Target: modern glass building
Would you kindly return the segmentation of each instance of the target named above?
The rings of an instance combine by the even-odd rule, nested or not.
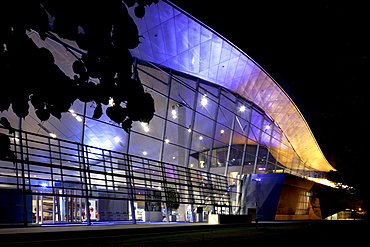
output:
[[[25,223],[57,223],[107,221],[168,221],[172,211],[178,221],[199,221],[209,213],[230,214],[241,214],[241,197],[246,188],[242,187],[242,177],[247,174],[286,173],[302,178],[321,177],[333,168],[324,157],[308,125],[300,111],[289,96],[270,75],[246,54],[216,32],[168,1],[161,1],[146,8],[145,18],[139,19],[132,14],[142,37],[140,46],[130,51],[146,92],[151,94],[155,102],[155,115],[148,125],[135,121],[129,134],[104,115],[98,120],[92,118],[96,103],[75,101],[68,113],[64,113],[61,120],[53,117],[43,123],[39,121],[30,105],[30,114],[24,119],[18,119],[11,109],[0,113],[0,117],[6,117],[16,130],[12,135],[4,128],[0,132],[9,136],[11,141],[10,148],[18,158],[13,162],[6,157],[0,161],[0,222],[4,224]],[[29,32],[29,37],[40,47],[45,47],[53,53],[55,62],[67,76],[73,78],[72,64],[83,52],[74,44],[66,40],[41,39],[36,32]]]

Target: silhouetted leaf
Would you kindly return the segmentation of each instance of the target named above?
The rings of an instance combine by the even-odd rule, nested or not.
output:
[[[52,115],[60,120],[63,112],[67,111],[77,98],[84,102],[95,101],[98,105],[95,116],[100,115],[101,104],[107,104],[110,97],[114,98],[117,106],[124,101],[129,101],[131,96],[135,96],[143,92],[143,88],[139,80],[131,81],[132,73],[132,57],[129,50],[137,47],[140,43],[138,29],[134,21],[128,12],[127,7],[134,7],[135,16],[142,18],[145,14],[145,7],[159,1],[155,0],[135,0],[96,2],[84,0],[73,2],[73,9],[71,6],[72,0],[63,1],[56,0],[52,1],[27,1],[18,6],[18,2],[6,1],[2,4],[1,13],[9,12],[15,18],[3,18],[0,27],[0,70],[2,74],[2,82],[7,84],[7,91],[10,95],[0,95],[0,111],[8,110],[11,103],[14,113],[19,117],[26,117],[29,112],[28,98],[30,99],[40,120],[44,121]],[[25,31],[33,28],[44,40],[47,35],[52,37],[69,51],[68,44],[58,38],[63,38],[76,42],[83,51],[81,61],[73,61],[72,70],[77,74],[72,81],[54,62],[54,55],[45,47],[39,48]],[[113,121],[120,123],[127,118],[127,110],[121,107],[123,109],[113,108]],[[150,110],[144,110],[140,108],[142,113],[138,117],[134,114],[135,119],[150,119]],[[99,82],[89,83],[89,77],[96,78]],[[50,88],[54,89],[53,95],[50,92]]]
[[[19,99],[17,101],[17,99],[12,102],[12,107],[13,111],[17,116],[21,118],[25,118],[29,113],[29,106],[28,101],[23,100]]]
[[[4,101],[0,99],[0,112],[2,112],[6,110],[7,111],[9,109],[10,105],[10,101]]]
[[[36,109],[41,109],[45,108],[45,104],[44,101],[37,95],[35,94],[31,96],[30,99],[31,103],[34,107]]]
[[[137,6],[136,6],[134,10],[135,16],[139,18],[143,18],[145,14],[145,9],[144,5],[139,5]]]
[[[1,117],[0,120],[0,124],[5,128],[9,130],[9,134],[14,134],[15,130],[10,124],[10,123],[7,118],[3,117]]]
[[[115,106],[109,107],[107,108],[106,113],[109,118],[118,124],[123,122],[127,116],[127,111],[126,109],[121,107],[120,105],[116,104]]]
[[[102,106],[101,104],[97,104],[97,105],[94,111],[93,116],[93,117],[91,118],[98,119],[102,116],[103,112],[102,110]]]
[[[85,83],[81,84],[77,87],[78,93],[78,99],[82,101],[83,102],[90,102],[94,100],[94,96],[95,90],[96,85],[94,83],[90,82],[89,83]]]
[[[139,121],[149,123],[152,118],[153,118],[155,110],[154,104],[154,100],[150,94],[148,93],[141,93],[134,97],[127,102],[127,104],[128,116],[134,121]]]
[[[47,109],[50,113],[52,115],[58,119],[60,120],[62,116],[61,113],[61,111],[55,107],[51,105],[48,104],[46,107],[47,107]]]
[[[86,72],[86,71],[85,67],[81,61],[76,60],[73,64],[72,66],[74,73],[78,74],[82,74]]]
[[[39,121],[47,121],[50,117],[50,112],[46,109],[37,109],[35,112],[37,117],[41,120]]]
[[[125,131],[125,132],[129,133],[129,132],[132,127],[132,120],[128,118],[128,120],[127,118],[124,122],[123,121],[121,126]]]

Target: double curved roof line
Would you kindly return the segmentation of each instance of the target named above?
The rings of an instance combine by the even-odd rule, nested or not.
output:
[[[304,117],[293,101],[277,82],[260,66],[246,54],[222,36],[169,1],[163,0],[146,8],[146,13],[143,19],[136,18],[131,7],[130,13],[138,27],[140,33],[143,37],[139,46],[131,51],[132,55],[141,59],[174,69],[222,86],[237,93],[256,104],[268,114],[284,132],[290,143],[305,164],[315,170],[322,171],[335,170],[325,158]]]

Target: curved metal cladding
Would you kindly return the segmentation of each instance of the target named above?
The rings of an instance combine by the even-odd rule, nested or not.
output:
[[[293,149],[299,157],[301,165],[320,171],[329,171],[334,169],[325,158],[302,114],[292,100],[269,74],[247,55],[223,37],[190,15],[168,1],[161,1],[146,8],[146,16],[141,19],[134,17],[133,9],[129,10],[138,27],[140,35],[142,35],[141,44],[135,49],[131,51],[133,56],[186,73],[216,84],[233,91],[253,102],[264,110],[283,131],[289,143],[289,149]],[[272,154],[277,153],[277,147],[271,147]],[[288,155],[291,151],[285,150]],[[280,148],[280,153],[285,151]]]

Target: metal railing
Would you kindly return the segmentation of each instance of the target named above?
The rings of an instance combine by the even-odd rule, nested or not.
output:
[[[16,131],[11,135],[7,134],[7,130],[0,128],[0,133],[8,135],[11,142],[10,149],[16,158],[3,157],[0,161],[0,190],[4,193],[16,193],[26,195],[35,195],[106,199],[138,201],[165,203],[173,203],[173,199],[168,196],[167,189],[172,187],[179,195],[178,204],[207,205],[219,207],[231,207],[230,195],[231,191],[228,177],[181,166],[167,163],[127,154],[40,135],[23,131]]]

